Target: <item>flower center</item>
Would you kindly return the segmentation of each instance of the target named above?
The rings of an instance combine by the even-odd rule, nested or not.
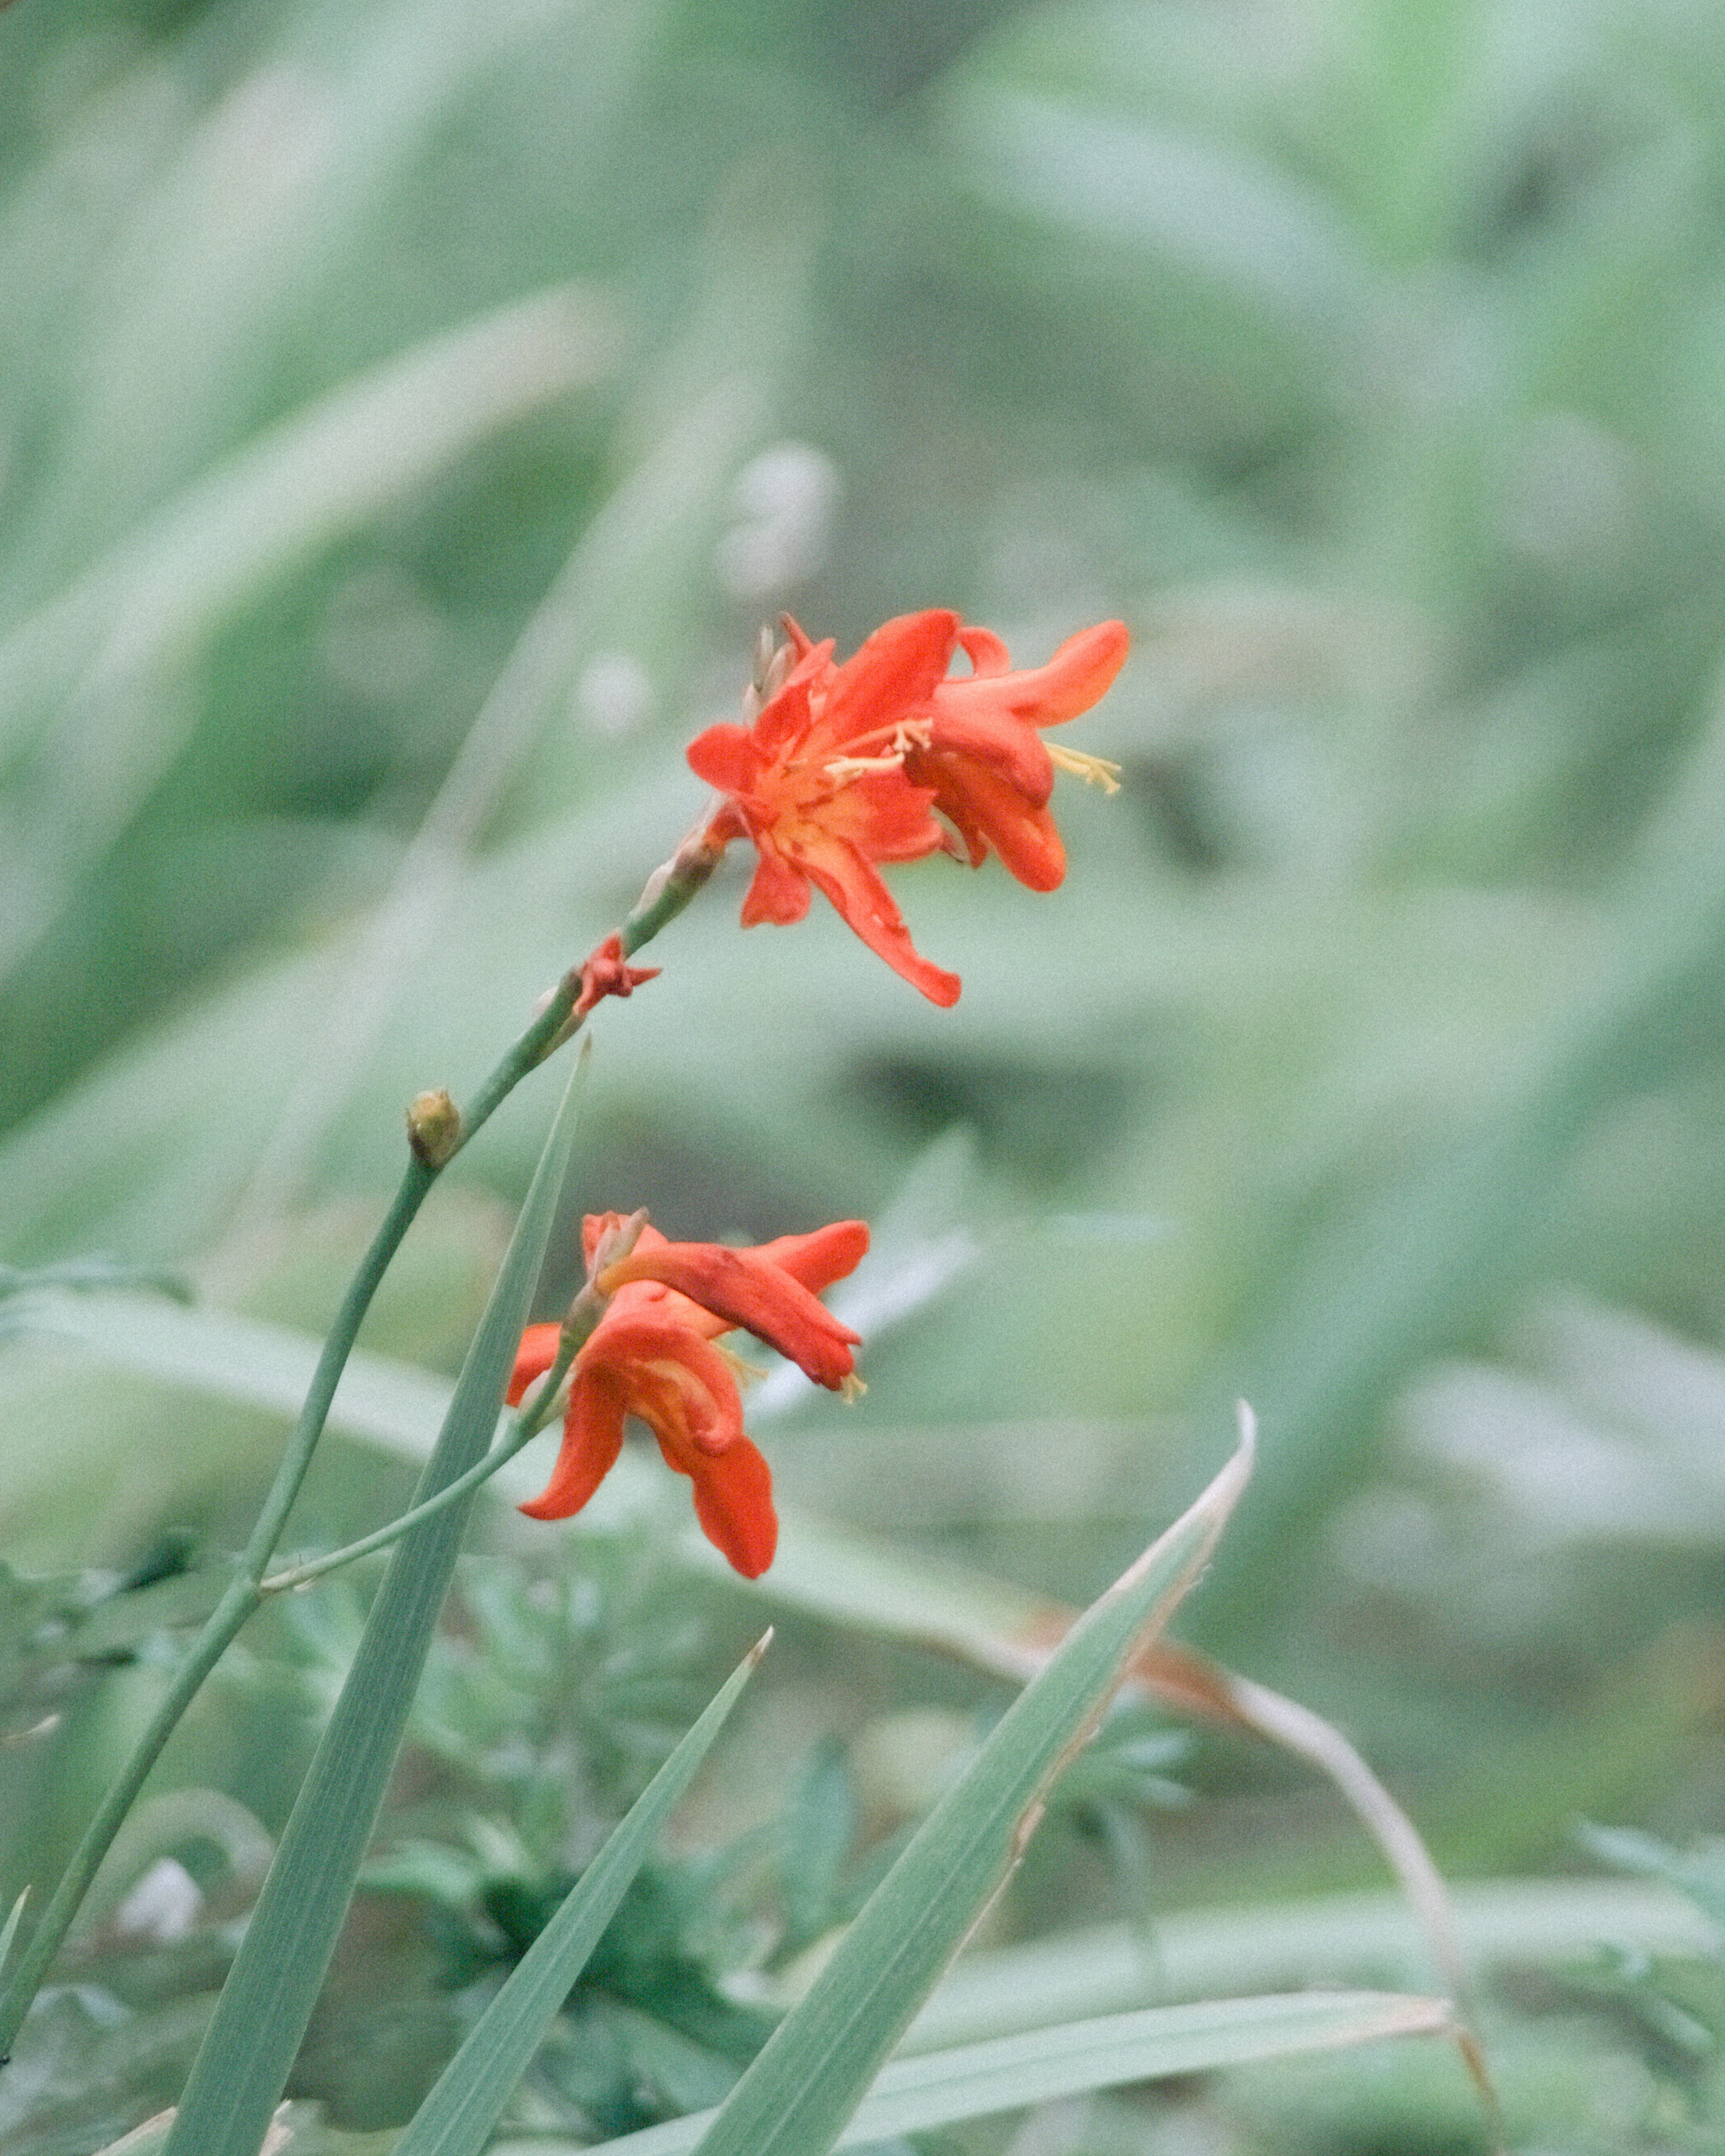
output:
[[[855,777],[901,769],[906,757],[914,750],[927,750],[932,745],[932,720],[924,718],[898,721],[892,727],[881,752],[873,755],[848,755],[829,760],[824,767],[825,773],[834,783],[843,783]]]

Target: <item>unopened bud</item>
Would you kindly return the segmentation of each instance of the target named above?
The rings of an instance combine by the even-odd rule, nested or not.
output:
[[[406,1112],[409,1146],[417,1158],[433,1169],[440,1168],[454,1155],[463,1137],[461,1113],[446,1089],[439,1088],[417,1095]]]
[[[615,1225],[602,1234],[595,1245],[588,1277],[595,1283],[606,1267],[632,1254],[649,1220],[648,1209],[643,1208],[630,1215],[618,1219]]]
[[[778,647],[774,629],[771,624],[763,623],[757,630],[753,658],[752,685],[757,695],[764,700],[769,693],[767,685]]]
[[[785,643],[777,648],[767,669],[762,685],[763,697],[768,701],[777,696],[788,677],[795,660],[795,652],[792,644]]]

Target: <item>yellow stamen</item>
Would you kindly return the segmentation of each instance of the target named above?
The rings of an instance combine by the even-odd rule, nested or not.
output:
[[[831,759],[824,767],[826,775],[836,783],[871,773],[890,772],[901,768],[905,757],[913,749],[930,747],[932,736],[932,721],[927,719],[900,721],[893,727],[885,752],[875,757],[850,756]]]
[[[1081,778],[1086,783],[1098,787],[1107,795],[1119,792],[1121,764],[1050,742],[1046,744],[1051,761],[1059,768]]]
[[[720,1341],[715,1340],[711,1342],[716,1352],[732,1370],[741,1386],[747,1386],[760,1380],[768,1374],[767,1367],[752,1362]]]
[[[844,1377],[839,1389],[840,1399],[847,1404],[853,1404],[863,1396],[868,1389],[865,1382],[853,1372]]]
[[[902,767],[903,752],[870,757],[844,757],[830,760],[823,767],[825,775],[836,783],[866,774],[896,771]]]

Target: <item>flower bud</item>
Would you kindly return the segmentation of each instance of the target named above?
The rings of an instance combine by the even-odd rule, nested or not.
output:
[[[432,1169],[440,1169],[456,1152],[464,1136],[461,1113],[446,1089],[439,1088],[418,1094],[407,1108],[408,1141],[415,1157]]]

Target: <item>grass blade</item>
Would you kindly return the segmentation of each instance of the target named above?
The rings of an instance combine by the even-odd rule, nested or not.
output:
[[[353,1665],[299,1796],[186,2089],[169,2146],[173,2156],[252,2156],[262,2143],[323,1980],[397,1755],[408,1712],[458,1552],[470,1505],[462,1502],[422,1524],[398,1543],[372,1605]],[[497,1408],[528,1309],[567,1165],[583,1060],[577,1064],[414,1501],[430,1496],[480,1457],[495,1430]]]
[[[1275,1994],[1162,2007],[1088,2020],[891,2062],[832,2146],[855,2147],[1132,2082],[1261,2062],[1265,2060],[1411,2035],[1453,2033],[1445,2001],[1392,1992]],[[591,2156],[684,2156],[715,2113],[707,2112],[604,2143]]]
[[[805,1998],[779,2027],[721,2107],[699,2145],[701,2156],[820,2156],[834,2141],[909,2022],[1020,1856],[1053,1778],[1089,1736],[1125,1671],[1199,1576],[1249,1475],[1253,1445],[1248,1427],[1235,1455],[1196,1502],[1080,1620],[1053,1658],[1000,1722],[966,1774],[936,1808],[868,1903]]]
[[[744,1659],[607,1841],[476,2024],[396,2144],[392,2156],[477,2156],[669,1814],[682,1797],[772,1638],[770,1630]]]
[[[0,1973],[3,1973],[9,1957],[13,1943],[19,1928],[28,1898],[28,1890],[27,1887],[17,1897],[3,1925],[0,1927]]]
[[[0,739],[58,696],[85,665],[104,679],[195,649],[236,605],[446,469],[480,440],[602,373],[614,354],[616,332],[599,302],[576,286],[564,285],[541,292],[426,339],[341,383],[263,432],[158,509],[56,598],[0,636]]]

